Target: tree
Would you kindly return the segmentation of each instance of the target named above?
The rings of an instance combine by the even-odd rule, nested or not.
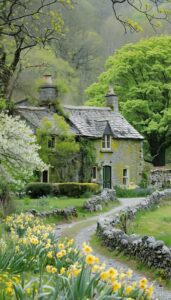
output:
[[[42,121],[41,127],[37,129],[37,135],[38,141],[41,146],[40,155],[45,162],[51,166],[51,176],[52,176],[51,180],[57,182],[69,181],[73,181],[74,176],[77,174],[78,156],[79,148],[79,144],[75,140],[75,134],[71,130],[69,126],[62,115],[61,116],[54,114],[51,120],[45,117]]]
[[[165,165],[165,155],[166,151],[171,145],[171,36],[161,36],[159,37],[151,38],[148,40],[143,40],[135,44],[128,44],[119,50],[107,60],[106,66],[107,70],[100,75],[98,82],[91,85],[87,90],[89,100],[87,104],[104,106],[104,97],[108,89],[108,85],[113,85],[119,97],[121,110],[123,114],[136,129],[143,134],[147,142],[144,147],[149,150],[149,155],[145,158],[152,162],[154,166],[160,166]]]
[[[170,5],[170,1],[164,0],[149,0],[143,1],[131,0],[133,1],[127,0],[109,0],[112,4],[113,11],[116,19],[122,24],[126,33],[128,28],[132,31],[142,31],[142,27],[140,26],[139,21],[141,21],[142,17],[146,20],[147,20],[154,30],[155,32],[157,28],[161,26],[161,21],[166,21],[170,23],[171,21],[170,16],[171,10]],[[123,5],[128,7],[129,10],[132,9],[132,14],[135,17],[131,18],[131,19],[122,15],[119,10]]]
[[[16,80],[14,88],[12,92],[12,99],[23,99],[26,95],[30,102],[36,104],[36,100],[38,100],[38,90],[39,86],[43,83],[42,78],[44,74],[51,74],[53,79],[53,83],[57,86],[58,90],[58,100],[62,103],[69,99],[70,102],[74,102],[76,97],[79,83],[79,79],[76,73],[73,69],[68,62],[59,57],[56,57],[52,49],[49,47],[42,49],[39,47],[35,47],[30,50],[20,63],[21,68]]]
[[[63,23],[63,19],[59,9],[59,5],[71,6],[71,0],[20,0],[22,1],[14,0],[1,0],[0,3],[0,95],[6,97],[4,98],[9,99],[11,82],[21,59],[21,56],[25,54],[30,49],[38,45],[44,46],[51,41],[58,38],[62,33]]]
[[[38,152],[40,148],[36,142],[36,138],[31,129],[27,126],[25,122],[20,120],[19,117],[14,117],[1,113],[0,116],[0,182],[4,181],[4,182],[17,186],[22,184],[28,181],[33,174],[34,170],[43,170],[46,166],[40,158]]]

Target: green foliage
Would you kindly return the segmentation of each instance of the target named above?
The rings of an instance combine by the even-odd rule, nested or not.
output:
[[[114,188],[116,192],[116,196],[122,198],[142,197],[146,197],[146,196],[151,194],[153,190],[149,188],[139,188],[139,187],[134,189],[130,189],[124,188],[117,186],[114,187]]]
[[[43,183],[37,182],[35,183],[31,183],[27,185],[25,190],[26,194],[33,198],[38,198],[44,196],[46,196],[52,194],[52,185],[48,183]]]
[[[75,71],[73,67],[65,60],[61,58],[56,56],[53,50],[49,47],[44,48],[36,47],[32,49],[26,54],[22,56],[22,68],[15,86],[14,89],[14,96],[20,98],[25,96],[29,97],[30,102],[36,104],[38,101],[38,89],[43,82],[42,78],[42,74],[51,74],[53,79],[53,84],[57,85],[58,93],[58,98],[62,103],[69,99],[70,101],[74,101],[77,96],[77,92],[78,88],[79,80]]]
[[[120,107],[123,114],[136,129],[142,133],[148,142],[149,151],[151,156],[151,160],[154,165],[161,165],[165,164],[165,151],[171,144],[171,66],[171,36],[160,36],[141,41],[135,44],[128,44],[119,50],[107,60],[106,67],[106,71],[101,74],[98,79],[98,82],[91,85],[86,91],[89,99],[87,102],[88,105],[93,105],[104,106],[104,97],[108,89],[108,85],[113,85],[118,95],[120,102]]]
[[[39,45],[43,47],[52,40],[62,35],[63,27],[64,23],[62,15],[60,11],[62,6],[71,7],[72,5],[71,0],[55,1],[49,1],[46,3],[38,0],[32,1],[25,0],[12,2],[8,0],[6,0],[0,3],[0,25],[1,29],[0,34],[0,66],[1,64],[0,79],[1,83],[0,90],[0,94],[6,96],[8,100],[11,96],[12,90],[15,85],[16,80],[15,76],[18,70],[20,71],[21,67],[20,63],[22,54],[26,54],[27,50]]]
[[[87,182],[91,180],[91,169],[94,164],[95,166],[96,160],[96,152],[92,141],[85,138],[80,138],[79,141],[80,149],[80,153],[81,165],[79,175],[81,182]]]
[[[79,183],[75,182],[57,183],[53,184],[47,183],[41,183],[37,182],[35,183],[31,183],[27,185],[25,190],[27,195],[28,195],[33,198],[37,198],[50,195],[59,196],[79,197],[83,195],[87,192],[96,193],[98,192],[100,188],[98,184],[94,183]]]
[[[37,137],[38,141],[41,146],[40,155],[43,160],[44,161],[51,166],[52,182],[59,182],[68,181],[72,180],[76,173],[78,162],[77,157],[78,159],[79,145],[75,140],[75,134],[71,131],[69,126],[66,122],[63,116],[61,116],[54,114],[52,121],[45,117],[42,121],[41,127],[37,129]],[[53,136],[55,139],[55,143],[53,148],[48,148],[48,142]]]
[[[79,197],[87,192],[89,192],[94,193],[94,194],[98,192],[100,188],[98,184],[94,183],[86,183],[68,182],[69,183],[65,182],[67,183],[62,183],[54,184],[53,187],[53,193],[59,195],[64,195],[74,197]]]

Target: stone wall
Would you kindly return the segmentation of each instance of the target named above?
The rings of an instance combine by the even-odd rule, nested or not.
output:
[[[134,182],[135,184],[139,184],[142,178],[143,162],[143,157],[142,142],[137,140],[116,139],[112,139],[111,150],[106,150],[106,151],[102,149],[102,140],[94,140],[94,146],[96,150],[96,162],[98,169],[97,179],[97,183],[103,185],[103,166],[111,166],[112,178],[112,187],[118,185],[123,185],[123,169],[128,169],[129,175],[129,182]]]
[[[171,279],[171,249],[165,245],[163,241],[157,241],[154,237],[148,236],[141,237],[134,234],[130,235],[126,234],[122,229],[118,229],[118,225],[123,221],[123,215],[125,218],[125,220],[132,220],[138,211],[143,210],[147,210],[159,204],[162,199],[171,197],[171,189],[160,192],[155,192],[151,195],[147,197],[145,201],[139,205],[133,208],[128,207],[123,210],[117,215],[111,218],[104,218],[99,220],[97,224],[97,233],[100,237],[104,245],[112,249],[115,249],[122,252],[127,255],[132,256],[137,258],[148,266],[162,271],[163,275]]]
[[[157,189],[171,188],[171,169],[162,169],[158,168],[160,169],[156,169],[152,171],[151,172],[149,178],[149,185],[156,188]]]
[[[92,196],[92,198],[91,199],[84,202],[83,207],[85,209],[91,212],[103,210],[101,209],[111,201],[116,201],[116,194],[115,190],[111,189],[103,189],[101,193],[97,195]]]
[[[32,214],[37,217],[45,217],[56,216],[60,216],[66,219],[68,219],[70,217],[78,217],[77,212],[75,207],[67,207],[69,208],[61,209],[55,209],[51,211],[48,211],[40,212],[34,209],[30,209],[28,212]]]

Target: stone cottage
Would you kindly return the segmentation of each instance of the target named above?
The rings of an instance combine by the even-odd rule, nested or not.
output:
[[[91,181],[99,183],[105,188],[111,188],[116,185],[121,185],[128,186],[130,182],[137,184],[140,182],[141,178],[143,159],[143,149],[142,151],[143,136],[138,133],[127,121],[121,114],[118,109],[118,98],[111,88],[106,96],[106,107],[93,107],[79,106],[63,105],[63,109],[67,116],[67,122],[75,133],[77,138],[82,137],[86,139],[90,139],[93,142],[96,153],[96,163],[91,166]],[[15,113],[20,115],[34,130],[40,126],[43,118],[47,116],[50,120],[54,113],[54,109],[53,105],[57,97],[57,89],[52,83],[50,75],[45,75],[46,83],[40,87],[39,96],[39,106],[29,106],[27,100],[25,100],[18,102],[15,107]],[[51,169],[50,169],[43,172],[41,179],[44,183],[50,181],[51,175]],[[54,136],[52,142],[53,145]]]

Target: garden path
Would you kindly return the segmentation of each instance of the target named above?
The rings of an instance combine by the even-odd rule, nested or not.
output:
[[[102,217],[110,216],[118,212],[125,207],[130,206],[134,206],[138,204],[143,201],[144,201],[145,198],[121,198],[123,199],[118,199],[120,200],[120,204],[119,206],[114,208],[108,212],[102,213],[98,215],[88,218],[84,221],[79,221],[68,224],[58,225],[56,229],[56,232],[57,236],[65,236],[74,237],[76,244],[79,248],[81,247],[83,242],[89,242],[96,229],[96,223],[99,218]],[[154,297],[155,300],[171,300],[171,291],[168,290],[157,283],[155,282],[149,282],[153,284],[154,284],[154,288],[155,292]],[[107,257],[96,252],[96,256],[98,256],[101,261],[106,263],[107,266],[114,267],[118,269],[127,270],[128,266],[125,264],[121,263],[114,259]],[[139,280],[143,276],[141,272],[134,271],[133,280]]]

